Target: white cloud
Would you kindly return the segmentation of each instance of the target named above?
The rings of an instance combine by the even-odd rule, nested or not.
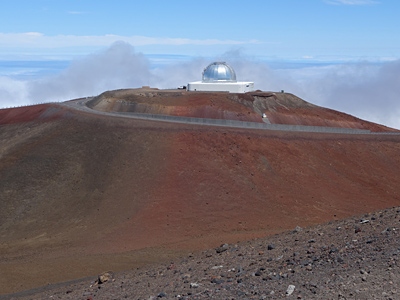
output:
[[[81,59],[73,61],[70,66],[59,74],[40,79],[23,81],[11,79],[4,76],[0,78],[0,107],[11,107],[46,102],[57,102],[87,96],[96,95],[104,91],[122,88],[138,87],[145,85],[154,84],[156,76],[151,73],[149,62],[142,53],[136,53],[131,45],[118,41],[105,50],[87,56]]]
[[[329,4],[340,5],[370,5],[379,3],[378,1],[370,0],[325,0],[325,2]]]
[[[28,82],[29,101],[36,102],[61,101],[85,96],[96,95],[106,90],[110,90],[122,88],[139,87],[143,85],[149,85],[154,76],[150,71],[149,61],[140,53],[136,53],[131,45],[123,42],[116,42],[104,51],[89,55],[72,63],[70,67],[58,75],[38,80]]]
[[[38,32],[29,32],[25,33],[0,33],[0,47],[5,49],[9,48],[40,49],[71,47],[104,46],[108,46],[114,42],[122,40],[135,46],[156,45],[173,45],[177,46],[184,45],[230,45],[253,44],[260,43],[256,40],[241,41],[237,40],[199,39],[173,38],[137,36],[123,36],[108,34],[109,35],[93,36],[62,35],[48,36]]]
[[[80,97],[96,95],[107,90],[126,88],[136,88],[145,85],[161,88],[174,88],[192,81],[201,79],[202,70],[214,60],[222,60],[232,65],[236,72],[238,80],[250,80],[255,82],[255,88],[267,91],[277,91],[284,90],[292,93],[309,102],[341,111],[375,122],[400,129],[400,60],[383,63],[362,62],[358,63],[348,63],[337,65],[327,65],[293,69],[272,69],[264,62],[249,59],[239,51],[232,51],[211,59],[199,58],[183,62],[178,62],[155,69],[151,68],[150,63],[144,55],[135,51],[131,45],[123,42],[113,43],[109,48],[74,61],[71,66],[59,74],[38,80],[19,81],[4,77],[0,77],[0,107],[5,107],[52,101],[62,101]]]
[[[30,104],[27,86],[27,82],[16,80],[14,80],[4,76],[0,76],[0,108],[9,107],[13,107],[23,105]]]
[[[225,61],[232,65],[236,72],[238,80],[250,80],[255,82],[255,88],[267,91],[277,91],[284,90],[294,94],[311,103],[344,112],[369,121],[400,129],[400,60],[378,63],[364,62],[317,66],[293,69],[271,69],[267,63],[249,59],[239,51],[232,51],[215,58],[215,60]],[[183,64],[177,64],[166,69],[160,70],[158,84],[164,84],[168,79],[168,85],[163,87],[175,87],[193,80],[200,80],[202,71],[210,61],[197,59]]]
[[[391,127],[400,128],[400,60],[378,64],[365,62],[337,65],[326,67],[310,68],[292,71],[288,70],[292,75],[290,90],[295,94],[312,103],[351,114],[364,119],[386,125]]]

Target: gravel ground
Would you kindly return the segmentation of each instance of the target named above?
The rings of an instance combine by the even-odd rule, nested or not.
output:
[[[218,248],[191,254],[178,260],[160,265],[149,266],[128,272],[119,273],[107,272],[98,277],[46,287],[9,296],[2,296],[6,299],[234,299],[400,299],[400,273],[399,269],[400,249],[399,232],[400,208],[392,208],[386,210],[308,228],[295,227],[292,231],[270,237],[234,244],[225,244]]]

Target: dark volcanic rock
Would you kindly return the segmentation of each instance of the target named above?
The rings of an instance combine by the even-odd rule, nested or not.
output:
[[[400,217],[399,210],[394,208],[372,214],[371,221],[363,225],[362,231],[356,233],[350,230],[337,230],[337,228],[350,228],[356,218],[310,227],[297,233],[294,241],[292,231],[263,239],[239,243],[233,247],[238,251],[227,251],[230,247],[225,244],[219,247],[221,255],[209,255],[216,250],[209,250],[174,261],[172,269],[171,264],[151,266],[129,272],[117,273],[114,281],[110,281],[99,289],[89,280],[63,286],[50,286],[34,292],[16,295],[10,299],[46,299],[50,298],[65,299],[81,299],[82,294],[87,299],[119,299],[123,298],[136,299],[154,299],[158,298],[175,299],[280,299],[288,297],[296,299],[397,299],[400,292],[400,254],[398,228]],[[265,245],[274,245],[275,258],[270,260],[263,254],[259,255]],[[315,236],[325,237],[316,240]],[[310,249],[310,240],[314,240]],[[372,238],[374,242],[368,243]]]

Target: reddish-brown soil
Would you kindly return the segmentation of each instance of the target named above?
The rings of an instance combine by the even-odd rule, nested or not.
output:
[[[199,251],[162,263],[145,266],[132,270],[121,272],[105,272],[96,276],[51,285],[6,296],[6,300],[23,299],[29,300],[44,299],[96,299],[100,300],[119,299],[179,299],[183,300],[216,299],[316,299],[384,299],[391,300],[398,299],[400,288],[399,256],[400,250],[398,246],[399,234],[400,208],[392,208],[372,213],[305,228],[297,227],[293,230],[267,237],[233,244],[224,244],[216,248]]]
[[[58,118],[65,114],[65,110],[60,107],[56,107],[49,104],[42,104],[26,107],[12,108],[4,109],[0,109],[0,125],[12,124],[23,123],[31,122],[39,120],[50,121]]]
[[[262,117],[264,112],[271,124],[303,125],[312,126],[343,127],[348,128],[366,129],[376,132],[397,130],[362,120],[344,113],[320,107],[307,102],[291,94],[285,93],[261,92],[254,92],[243,94],[191,92],[173,90],[143,89],[122,90],[105,92],[94,99],[89,106],[97,110],[108,112],[133,112],[195,117],[217,119],[225,119],[258,122],[263,122]]]
[[[400,165],[400,135],[351,135],[304,133],[238,129],[178,124],[100,116],[68,109],[55,104],[22,108],[15,111],[0,110],[0,200],[0,290],[2,294],[24,290],[43,285],[97,274],[105,270],[126,270],[186,253],[219,245],[269,235],[299,226],[307,226],[393,206],[400,205],[400,177],[398,173]],[[382,126],[367,122],[336,112],[306,104],[300,105],[289,97],[284,100],[293,115],[271,112],[270,121],[273,117],[316,125],[312,116],[316,113],[323,119],[323,113],[330,116],[330,125],[349,124],[355,128],[390,130]],[[186,100],[184,91],[183,96],[153,97],[150,103],[162,102],[172,107],[171,111],[191,111],[192,102]],[[216,109],[220,115],[246,114],[255,120],[259,115],[235,100],[235,104],[225,104],[227,109]],[[213,99],[222,103],[228,94],[194,93],[195,97],[207,103]],[[96,109],[109,110],[120,102],[103,98],[94,104]],[[175,109],[184,103],[190,107]],[[112,103],[111,108],[106,106],[105,101]],[[206,113],[205,117],[218,116]]]

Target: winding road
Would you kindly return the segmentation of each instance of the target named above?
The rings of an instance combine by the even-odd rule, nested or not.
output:
[[[95,97],[86,97],[59,103],[58,104],[81,111],[88,112],[94,114],[113,117],[119,117],[166,122],[212,126],[251,129],[259,129],[280,131],[303,132],[326,133],[351,134],[384,134],[399,135],[400,133],[396,132],[371,132],[371,130],[347,128],[315,126],[295,125],[270,124],[242,121],[219,119],[209,119],[203,118],[183,117],[155,114],[150,114],[126,112],[104,112],[89,108],[86,104]]]

